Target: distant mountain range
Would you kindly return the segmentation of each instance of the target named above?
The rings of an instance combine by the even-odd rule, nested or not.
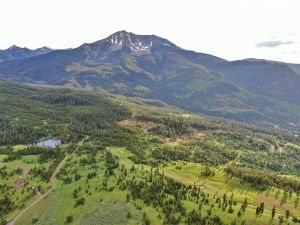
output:
[[[43,47],[36,49],[34,49],[22,48],[15,45],[14,45],[9,48],[5,50],[0,50],[0,62],[4,62],[5,61],[22,59],[31,57],[48,53],[52,51],[54,51],[53,50],[47,47]]]
[[[249,59],[234,61],[230,61],[207,54],[186,50],[179,47],[167,40],[154,35],[138,35],[121,30],[102,40],[88,44],[84,44],[75,49],[53,50],[46,48],[42,51],[25,49],[11,48],[0,52],[0,78],[16,82],[55,85],[64,85],[73,87],[94,88],[102,88],[112,92],[130,96],[158,99],[170,104],[195,112],[246,122],[267,126],[278,126],[291,129],[300,129],[300,65],[256,59]]]

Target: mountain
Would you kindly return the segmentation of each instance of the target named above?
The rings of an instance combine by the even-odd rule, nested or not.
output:
[[[266,96],[274,97],[291,102],[298,104],[300,104],[300,89],[298,88],[300,83],[300,75],[289,66],[288,64],[279,62],[267,61],[240,60],[219,64],[213,68],[223,73],[230,80],[242,85],[251,91],[256,93],[260,93]]]
[[[0,50],[0,62],[4,62],[5,61],[22,59],[30,57],[44,54],[48,53],[52,51],[53,50],[47,47],[42,47],[34,50],[26,48],[22,48],[14,45],[9,48],[5,50]]]
[[[300,64],[288,64],[291,69],[292,69],[299,74],[300,74]]]
[[[153,35],[138,35],[124,31],[119,31],[102,40],[84,44],[75,49],[58,50],[28,58],[0,63],[0,78],[25,83],[32,83],[81,87],[90,89],[99,87],[114,93],[147,98],[157,99],[193,112],[267,126],[279,126],[292,129],[300,129],[300,75],[286,63],[250,59],[234,61],[229,61],[212,55],[186,50],[179,47],[166,39]]]
[[[291,63],[287,63],[278,61],[275,61],[263,59],[248,58],[244,60],[247,60],[245,61],[261,62],[266,62],[275,63],[284,64],[288,66],[295,72],[299,74],[300,74],[300,64]]]

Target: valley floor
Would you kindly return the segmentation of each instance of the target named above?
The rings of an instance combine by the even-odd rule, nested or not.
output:
[[[128,183],[135,180],[146,181],[151,185],[150,177],[158,177],[157,172],[189,186],[186,198],[182,198],[182,203],[187,211],[186,215],[194,210],[199,211],[202,218],[208,218],[207,221],[213,221],[215,214],[225,224],[278,224],[278,218],[282,216],[287,209],[291,210],[291,215],[295,216],[300,215],[300,209],[297,202],[299,198],[295,195],[290,196],[283,202],[284,194],[282,190],[270,188],[266,191],[261,192],[246,184],[242,184],[237,179],[229,177],[222,171],[222,167],[214,168],[215,174],[211,176],[205,176],[201,175],[204,165],[180,161],[168,163],[158,168],[154,168],[141,164],[135,164],[130,158],[133,154],[125,148],[112,146],[102,152],[98,152],[93,163],[87,163],[90,153],[88,147],[93,148],[93,144],[89,143],[83,149],[79,146],[80,152],[75,152],[66,157],[64,163],[58,165],[58,176],[55,185],[44,184],[42,191],[51,190],[42,199],[22,214],[15,223],[9,224],[23,225],[32,224],[35,218],[35,224],[42,225],[75,224],[85,225],[102,224],[142,224],[163,224],[166,219],[165,206],[161,207],[142,196],[133,198],[133,191]],[[224,194],[233,201],[232,212],[228,213],[228,207],[220,206],[217,199],[224,199]],[[118,160],[118,166],[112,169],[112,174],[108,175],[110,165],[107,160],[106,152],[110,152],[114,158]],[[23,161],[3,163],[11,168],[19,166],[30,167],[33,162]],[[256,208],[261,202],[265,202],[265,209],[261,215],[256,215]],[[174,217],[182,219],[177,224],[188,224],[180,212],[175,210]],[[79,180],[68,183],[65,178],[76,174],[81,175]],[[24,208],[37,198],[32,195],[28,200],[24,202]],[[246,197],[248,202],[245,212],[241,212],[241,207]],[[270,216],[273,205],[277,211],[274,219]],[[193,195],[193,187],[201,192],[200,197]],[[292,220],[284,217],[283,224],[293,224]],[[9,218],[14,218],[22,209],[9,214]],[[172,194],[168,193],[167,199],[172,199]],[[128,173],[124,176],[125,169]],[[17,196],[23,196],[17,192]],[[85,199],[81,203],[79,199]]]

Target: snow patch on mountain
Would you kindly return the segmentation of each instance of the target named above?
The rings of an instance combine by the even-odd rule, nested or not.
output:
[[[108,42],[112,45],[112,49],[119,49],[124,47],[128,47],[131,51],[150,51],[152,46],[155,44],[153,43],[159,44],[163,46],[173,47],[177,47],[177,46],[165,39],[157,37],[158,36],[152,35],[138,35],[124,31],[120,31],[113,34],[105,40]]]

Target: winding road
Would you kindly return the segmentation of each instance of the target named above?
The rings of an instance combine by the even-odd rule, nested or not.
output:
[[[66,161],[70,158],[76,153],[83,142],[83,139],[80,143],[71,154],[65,157],[58,165],[50,178],[51,187],[46,193],[42,194],[37,191],[38,198],[29,205],[24,208],[21,212],[19,212],[15,218],[6,225],[15,225],[18,220],[19,220],[21,216],[34,206],[47,197],[55,188],[57,184],[55,178],[59,172],[60,170],[64,165]]]
[[[47,197],[55,188],[57,184],[55,179],[60,170],[64,165],[66,161],[70,158],[77,152],[79,148],[82,144],[84,140],[82,140],[72,153],[64,158],[58,165],[52,175],[50,179],[51,187],[47,192],[43,194],[37,191],[38,198],[30,204],[24,208],[21,212],[19,212],[15,218],[6,225],[15,225],[16,223],[20,218],[20,217],[34,206]],[[256,208],[256,206],[248,204],[248,207],[252,208]],[[283,216],[283,214],[279,213],[274,213],[278,216]],[[265,209],[264,211],[271,214],[271,211]]]

